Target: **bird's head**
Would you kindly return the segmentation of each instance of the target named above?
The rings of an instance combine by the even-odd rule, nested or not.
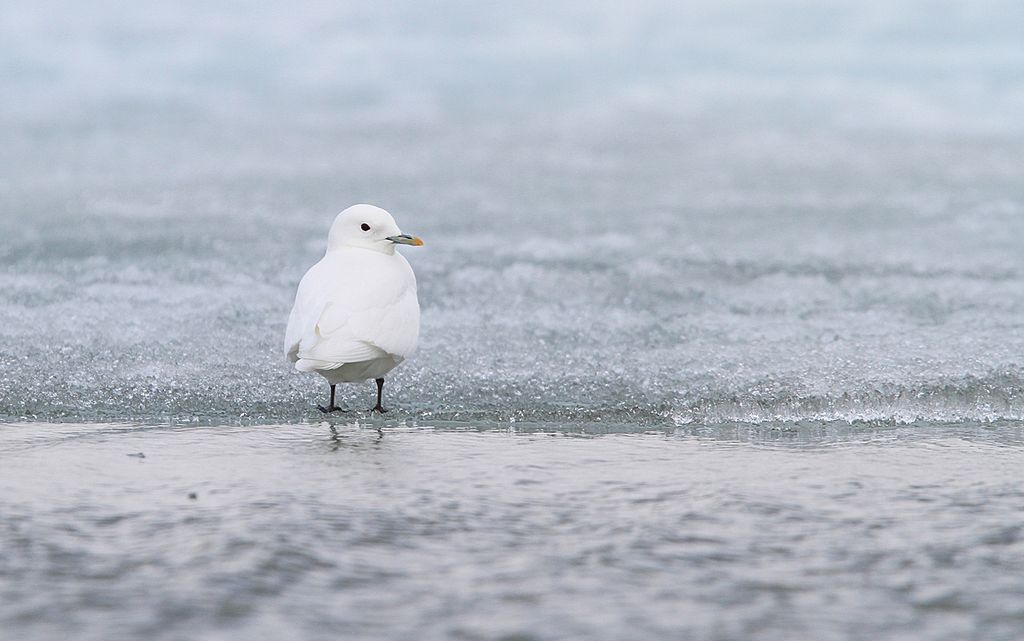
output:
[[[357,204],[346,209],[337,215],[330,229],[328,241],[328,251],[344,247],[360,247],[393,255],[397,244],[420,246],[424,244],[420,238],[403,234],[390,214],[385,210],[375,206],[366,204]]]

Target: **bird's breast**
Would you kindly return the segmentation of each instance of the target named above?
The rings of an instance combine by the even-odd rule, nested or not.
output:
[[[321,263],[314,286],[328,292],[330,298],[360,305],[375,306],[388,304],[415,293],[416,285],[415,277],[407,261],[399,254],[389,255],[365,249],[351,248],[330,252]]]

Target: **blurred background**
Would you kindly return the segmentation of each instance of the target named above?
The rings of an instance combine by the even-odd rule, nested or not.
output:
[[[1024,251],[1024,39],[1024,6],[1016,2],[521,2],[19,2],[6,2],[0,23],[0,416],[45,418],[304,419],[326,390],[321,380],[292,373],[279,350],[297,279],[322,254],[328,225],[339,210],[358,201],[381,205],[428,245],[406,253],[419,275],[423,317],[421,353],[393,375],[391,405],[422,420],[609,422],[633,425],[819,420],[993,420],[1024,417]],[[370,387],[346,392],[357,408],[372,397]]]

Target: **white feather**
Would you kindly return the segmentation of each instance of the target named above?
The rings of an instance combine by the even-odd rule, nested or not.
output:
[[[332,383],[378,378],[414,353],[418,342],[419,314],[415,276],[406,259],[393,251],[379,251],[364,247],[343,245],[329,248],[327,254],[305,274],[300,283],[285,335],[284,352],[300,371],[318,371]]]

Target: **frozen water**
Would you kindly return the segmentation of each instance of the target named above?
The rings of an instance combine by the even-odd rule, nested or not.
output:
[[[1024,203],[1020,7],[1012,3],[971,3],[934,13],[928,3],[874,2],[764,8],[757,4],[681,8],[662,2],[594,12],[575,2],[513,11],[453,2],[437,13],[395,2],[371,10],[269,3],[239,12],[229,4],[183,3],[168,7],[15,3],[0,26],[2,81],[0,168],[0,416],[67,420],[253,417],[274,422],[304,419],[326,392],[321,380],[291,372],[277,350],[296,280],[319,256],[333,214],[355,201],[380,203],[429,243],[423,252],[407,252],[419,275],[423,308],[422,353],[394,375],[388,397],[402,415],[427,419],[615,421],[631,424],[822,419],[895,421],[1024,418]],[[347,390],[351,407],[369,406],[372,389]]]

